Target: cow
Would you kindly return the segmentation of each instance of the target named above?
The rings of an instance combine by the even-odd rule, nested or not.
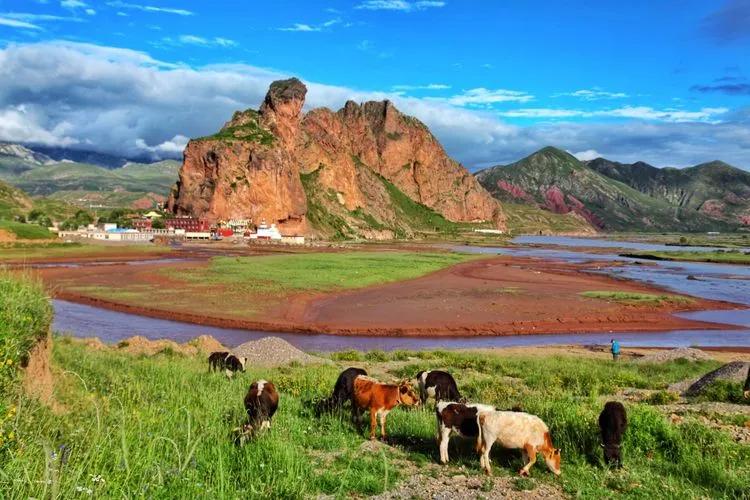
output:
[[[480,453],[480,465],[487,474],[491,474],[490,451],[495,442],[508,449],[521,449],[524,465],[518,473],[522,476],[528,476],[530,469],[536,461],[537,452],[541,452],[550,471],[557,475],[561,473],[560,463],[561,459],[560,450],[554,448],[547,425],[537,416],[522,412],[502,411],[479,412],[478,419],[479,432],[478,439],[478,446]]]
[[[348,401],[353,401],[354,389],[354,381],[357,376],[363,375],[367,376],[367,372],[363,369],[359,368],[350,367],[340,373],[335,383],[333,391],[331,396],[317,403],[316,408],[316,413],[318,417],[325,412],[331,412],[342,409],[344,404]]]
[[[452,433],[458,434],[460,437],[477,439],[478,435],[478,413],[488,411],[495,411],[496,407],[480,404],[466,404],[454,402],[439,402],[436,406],[436,412],[438,431],[438,437],[440,457],[440,463],[445,464],[449,461],[448,450],[449,440]]]
[[[604,408],[600,414],[598,421],[601,433],[603,451],[605,463],[610,466],[621,467],[622,463],[620,445],[621,447],[622,438],[627,426],[627,421],[626,410],[622,403],[615,401],[610,401],[605,404]]]
[[[229,354],[224,361],[224,368],[227,376],[232,377],[234,373],[239,371],[244,373],[247,360],[247,357],[238,357],[233,354]]]
[[[415,406],[419,404],[419,398],[409,382],[403,381],[397,384],[386,384],[367,376],[359,375],[354,380],[353,415],[355,422],[361,422],[361,412],[365,409],[370,411],[370,439],[375,441],[377,420],[379,416],[381,431],[381,439],[386,440],[386,432],[385,427],[387,414],[395,407],[401,404],[408,406]]]
[[[209,368],[209,372],[224,370],[225,366],[224,362],[228,355],[229,357],[229,352],[224,351],[220,352],[214,352],[209,355],[208,360]]]
[[[252,383],[244,399],[244,404],[248,417],[248,424],[252,430],[262,430],[270,428],[271,423],[271,419],[278,408],[279,396],[273,383],[265,380],[259,380]]]
[[[437,403],[441,401],[462,401],[463,399],[457,387],[455,380],[448,372],[436,370],[430,371],[420,371],[416,376],[420,390],[420,395],[422,404],[426,404],[428,398],[433,397]]]
[[[749,399],[750,399],[750,367],[748,367],[748,372],[745,383],[744,382],[743,392],[744,398]]]

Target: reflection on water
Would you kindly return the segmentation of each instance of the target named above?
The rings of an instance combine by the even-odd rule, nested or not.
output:
[[[709,252],[719,250],[715,247],[703,247],[699,246],[681,247],[654,243],[614,240],[603,238],[570,237],[562,236],[546,236],[528,235],[515,237],[512,242],[518,244],[531,244],[599,248],[621,248],[630,250],[649,251],[696,251]],[[742,251],[748,251],[748,248],[743,248]]]
[[[59,300],[54,300],[55,313],[54,330],[82,337],[98,336],[105,343],[115,343],[130,336],[139,335],[152,339],[170,339],[180,342],[185,342],[199,335],[209,334],[229,347],[271,335],[282,338],[299,348],[308,351],[327,352],[351,349],[366,350],[380,349],[385,350],[407,349],[411,350],[556,345],[587,345],[608,343],[612,334],[521,335],[511,336],[428,338],[394,337],[351,337],[328,335],[285,334],[221,328],[157,319],[106,310]],[[674,331],[659,333],[616,333],[622,345],[669,347],[698,345],[709,346],[750,346],[750,331]]]
[[[274,333],[212,327],[126,314],[63,301],[55,300],[54,330],[80,336],[97,336],[106,342],[113,343],[134,335],[141,335],[152,339],[167,338],[183,343],[201,334],[209,334],[228,346],[271,335],[278,336],[304,350],[324,352],[351,349],[368,350],[375,349],[392,350],[396,349],[475,348],[567,344],[607,344],[612,334],[579,334],[527,335],[496,337],[440,337],[424,338],[396,337],[349,337],[329,335],[309,335]],[[645,261],[608,254],[590,253],[562,249],[521,247],[498,248],[458,246],[453,248],[460,251],[488,254],[500,254],[540,258],[576,263],[618,261],[619,266],[603,266],[594,272],[606,273],[658,286],[697,297],[727,301],[750,306],[750,267],[719,264]],[[702,311],[680,315],[693,319],[746,327],[740,330],[714,331],[681,331],[616,334],[623,345],[666,347],[698,345],[707,346],[750,346],[750,310],[731,311]],[[519,237],[513,242],[585,247],[613,247],[640,250],[674,250],[674,247],[642,243],[614,242],[602,239],[551,237]]]

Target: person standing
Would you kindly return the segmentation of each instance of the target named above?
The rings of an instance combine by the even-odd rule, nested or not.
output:
[[[613,361],[617,361],[619,360],[620,352],[620,346],[618,341],[614,339],[611,339],[611,352],[613,357]]]

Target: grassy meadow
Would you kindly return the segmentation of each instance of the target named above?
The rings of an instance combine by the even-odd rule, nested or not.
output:
[[[655,294],[634,292],[616,291],[587,291],[580,294],[582,297],[597,299],[629,305],[643,305],[658,306],[667,304],[676,305],[686,305],[694,302],[693,298],[670,294]]]
[[[28,262],[47,259],[85,258],[101,258],[105,259],[109,256],[138,255],[151,255],[156,256],[172,251],[167,247],[148,245],[114,245],[74,243],[66,243],[58,241],[44,243],[20,242],[0,243],[0,262]]]
[[[627,402],[630,424],[623,446],[625,469],[610,472],[602,463],[596,419],[607,395],[628,388],[663,390],[670,383],[701,374],[719,366],[714,362],[676,362],[654,365],[567,357],[525,357],[453,352],[345,352],[331,356],[337,365],[291,366],[273,369],[249,368],[248,372],[230,380],[221,374],[208,374],[204,360],[181,356],[169,351],[150,357],[136,356],[113,349],[96,352],[62,337],[55,340],[54,369],[57,378],[56,397],[65,410],[58,414],[21,396],[11,426],[20,441],[0,468],[0,495],[9,498],[137,497],[150,498],[299,498],[326,494],[338,497],[375,494],[389,489],[410,474],[421,473],[440,478],[459,474],[480,475],[480,470],[469,441],[452,440],[450,465],[436,466],[435,419],[432,408],[393,411],[388,417],[389,447],[365,448],[366,432],[359,432],[348,422],[348,414],[317,419],[311,412],[311,400],[327,396],[342,366],[362,366],[382,379],[412,377],[421,369],[446,368],[456,374],[460,388],[469,399],[509,407],[517,405],[540,416],[549,424],[555,445],[563,449],[563,475],[556,479],[540,461],[522,487],[533,490],[544,482],[571,496],[596,497],[619,495],[643,498],[743,497],[750,489],[750,446],[738,444],[725,432],[708,428],[697,418],[688,416],[681,425],[672,424],[654,405]],[[232,430],[243,422],[242,400],[251,381],[262,377],[274,381],[282,397],[271,431],[241,446],[235,445]],[[493,449],[493,475],[513,478],[521,463],[520,454]]]
[[[636,258],[655,260],[680,261],[731,264],[738,264],[745,265],[750,264],[750,253],[742,252],[738,250],[716,250],[718,251],[706,252],[674,251],[664,252],[640,252],[623,254],[623,256]]]

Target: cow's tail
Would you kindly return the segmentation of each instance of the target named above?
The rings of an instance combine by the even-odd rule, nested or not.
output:
[[[477,422],[478,428],[476,446],[475,448],[477,453],[483,453],[484,449],[483,440],[483,434],[482,427],[484,423],[485,416],[478,412],[477,417]]]

